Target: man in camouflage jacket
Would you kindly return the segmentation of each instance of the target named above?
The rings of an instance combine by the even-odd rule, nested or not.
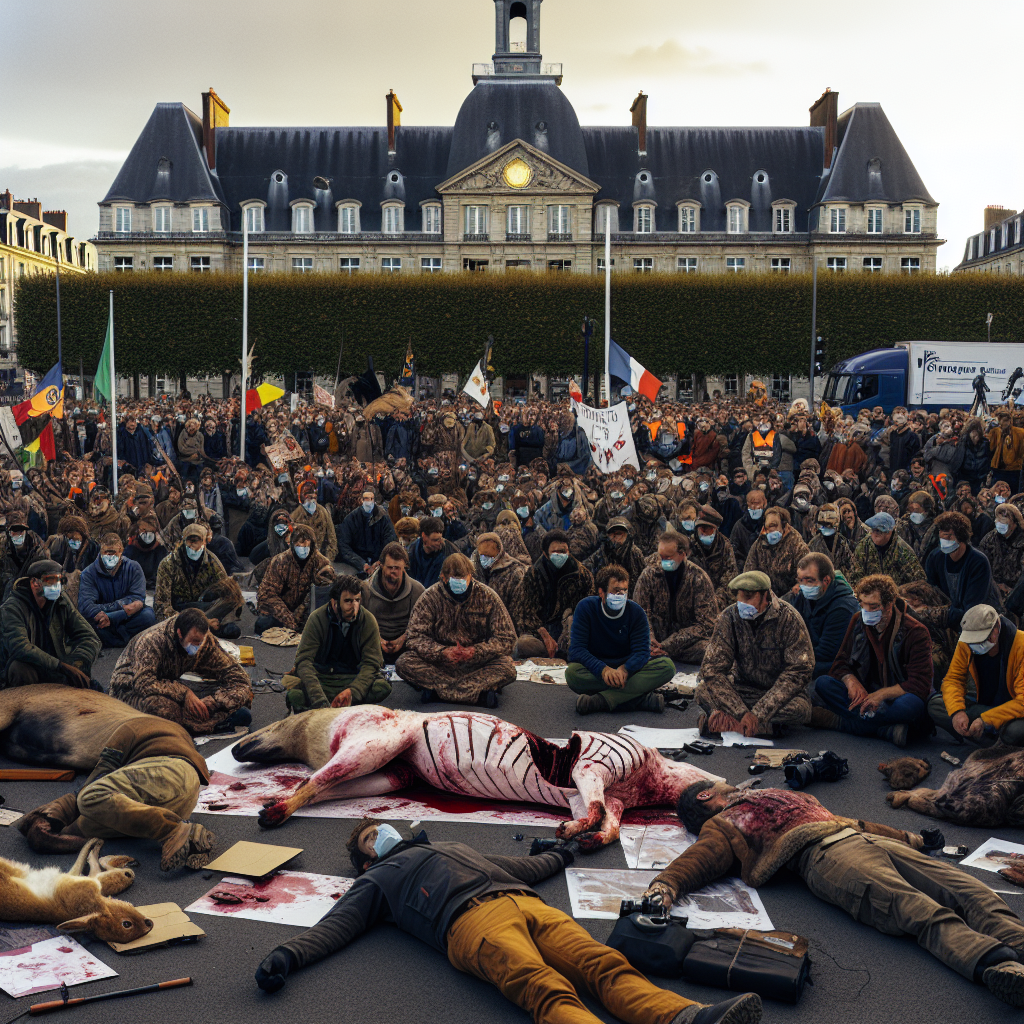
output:
[[[874,514],[865,524],[872,532],[858,543],[854,551],[855,565],[848,580],[853,587],[864,577],[877,574],[889,575],[899,587],[907,583],[926,579],[925,573],[912,548],[895,533],[895,519],[888,512]]]
[[[273,557],[261,581],[257,595],[257,619],[254,632],[261,634],[271,626],[281,626],[300,633],[309,613],[311,586],[329,586],[335,579],[334,570],[329,560],[318,551],[314,530],[307,525],[296,525],[291,532],[291,543],[288,549]],[[298,557],[301,551],[307,552],[304,558]]]
[[[736,599],[728,585],[729,581],[737,575],[736,557],[730,541],[722,532],[723,517],[708,504],[700,507],[700,514],[695,527],[696,540],[692,542],[689,560],[705,571],[712,583],[719,609],[724,609]],[[710,537],[710,544],[705,542]]]

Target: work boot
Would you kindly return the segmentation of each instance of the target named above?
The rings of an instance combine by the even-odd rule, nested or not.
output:
[[[811,728],[826,730],[836,730],[839,728],[840,720],[839,716],[834,712],[824,707],[814,706],[812,709],[811,718],[809,724]]]
[[[654,692],[650,692],[637,699],[635,703],[628,710],[648,711],[660,714],[664,712],[665,704],[665,700],[662,695]]]
[[[160,869],[164,871],[176,870],[184,866],[191,857],[207,853],[213,847],[214,836],[202,826],[185,821],[180,823],[165,840],[162,847]],[[204,864],[210,860],[208,855]]]
[[[439,699],[434,689],[424,687],[421,690],[421,703],[425,704],[430,703],[438,702]]]
[[[579,695],[576,702],[576,714],[585,715],[596,712],[606,712],[611,710],[602,693],[588,695],[586,694]]]
[[[899,748],[906,748],[908,743],[909,727],[903,723],[878,729],[876,733],[877,737],[889,741]]]
[[[991,993],[1005,1003],[1018,1008],[1024,1007],[1024,965],[1017,961],[1006,961],[985,969],[982,975],[982,981]]]
[[[698,717],[697,725],[700,736],[706,738],[719,735],[710,731],[707,726],[709,715],[701,711]]]
[[[672,1019],[671,1024],[757,1024],[761,1021],[762,1011],[762,1000],[756,993],[747,993],[710,1005],[695,1004],[687,1007]]]
[[[477,705],[483,707],[490,709],[498,708],[499,700],[497,691],[493,690],[485,690],[479,695],[477,701]]]

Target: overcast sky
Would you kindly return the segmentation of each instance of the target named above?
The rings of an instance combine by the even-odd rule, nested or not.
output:
[[[2,114],[0,118],[0,186],[70,212],[70,231],[87,238],[98,228],[96,202],[102,198],[157,101],[181,101],[201,113],[201,92],[212,85],[231,108],[232,125],[383,125],[384,94],[394,87],[404,107],[403,124],[450,125],[470,88],[471,63],[489,61],[494,47],[493,0],[392,0],[388,3],[258,0],[173,0],[148,5],[122,0],[4,0],[3,9]],[[828,85],[839,93],[840,111],[857,101],[880,101],[931,193],[939,203],[939,268],[959,263],[966,236],[980,230],[986,204],[1024,205],[1024,136],[1021,132],[1019,66],[1010,53],[1024,26],[1024,3],[1018,0],[863,0],[856,4],[823,4],[818,0],[733,0],[729,5],[683,0],[546,0],[542,8],[541,40],[544,59],[564,64],[563,88],[583,124],[629,124],[631,100],[641,88],[649,94],[650,125],[806,125],[809,106]]]

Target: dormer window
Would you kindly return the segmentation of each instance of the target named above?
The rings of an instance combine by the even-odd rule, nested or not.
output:
[[[698,205],[693,203],[680,203],[678,207],[679,211],[679,227],[678,229],[680,233],[697,233],[700,229],[699,213],[700,209]]]
[[[880,207],[869,207],[866,212],[867,218],[867,233],[872,234],[883,234],[883,209]]]
[[[421,206],[422,214],[422,232],[428,234],[441,234],[441,206],[437,203],[428,203]]]
[[[741,234],[747,232],[747,220],[748,204],[737,202],[727,203],[727,232],[731,234]]]
[[[989,253],[996,251],[996,228],[994,227],[990,229],[989,236]]]
[[[793,232],[794,228],[794,204],[779,202],[773,204],[773,232],[777,234],[789,234]]]
[[[846,233],[847,215],[847,207],[831,207],[829,210],[829,233]]]
[[[130,207],[114,207],[114,215],[115,231],[121,233],[127,233],[131,231],[131,217],[132,211]]]
[[[159,233],[169,233],[171,230],[171,215],[172,207],[169,205],[159,205],[152,208],[153,214],[153,231]]]
[[[192,229],[194,233],[209,233],[209,207],[194,207],[192,210]]]
[[[1021,218],[1018,217],[1014,222],[1014,244],[1019,244],[1021,241],[1021,233],[1022,223]]]
[[[968,240],[967,258],[968,261],[973,260],[975,256],[975,240],[973,236]]]
[[[1001,247],[1004,248],[1008,245],[1009,231],[1009,222],[1004,222],[1001,227]]]
[[[308,234],[312,232],[313,228],[313,209],[311,204],[306,203],[292,206],[292,232],[298,234]]]
[[[246,231],[250,234],[264,232],[264,209],[262,205],[252,205],[245,208]]]
[[[910,233],[917,234],[921,232],[921,209],[917,207],[909,207],[904,209],[904,233]]]
[[[649,204],[640,204],[635,209],[635,224],[634,229],[635,233],[652,233],[654,230],[654,207]]]
[[[619,211],[616,203],[605,202],[596,206],[594,216],[594,235],[604,236],[606,232],[613,234],[619,233]]]
[[[358,234],[360,230],[360,202],[353,200],[343,200],[336,204],[338,213],[338,232],[342,234]]]
[[[382,231],[386,234],[401,234],[404,230],[404,205],[392,201],[382,207]]]

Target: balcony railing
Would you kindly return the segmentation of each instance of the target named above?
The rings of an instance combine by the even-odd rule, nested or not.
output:
[[[549,232],[547,238],[548,242],[570,242],[574,239],[572,233],[567,233]]]
[[[507,242],[529,242],[533,239],[529,233],[506,233],[505,240]]]
[[[491,63],[473,63],[472,68],[472,74],[474,85],[479,78],[491,77],[495,75],[495,65]],[[560,63],[540,63],[539,68],[539,75],[547,77],[556,77],[560,85],[564,66]],[[507,61],[502,66],[512,70],[520,66]],[[525,72],[525,65],[531,61],[529,57],[525,52],[523,66],[525,75],[533,72]]]
[[[489,235],[486,233],[464,233],[463,237],[463,241],[476,243],[481,242],[489,242]]]

